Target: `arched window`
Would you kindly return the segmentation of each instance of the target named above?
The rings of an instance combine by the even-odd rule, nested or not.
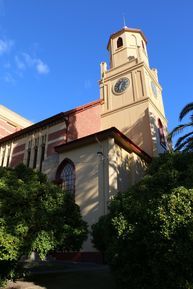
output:
[[[62,162],[59,166],[56,173],[56,182],[60,185],[62,189],[71,193],[72,194],[76,193],[75,192],[75,168],[74,164],[71,160],[67,159],[66,159],[62,161]]]
[[[132,34],[130,37],[129,42],[131,46],[137,46],[137,40],[136,36]]]
[[[123,45],[123,40],[120,36],[117,41],[117,48],[124,46]]]
[[[165,148],[166,146],[166,141],[164,132],[164,128],[162,123],[160,119],[158,119],[159,134],[160,140],[160,144],[164,146]]]

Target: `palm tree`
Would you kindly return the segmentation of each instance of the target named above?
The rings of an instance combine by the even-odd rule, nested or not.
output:
[[[177,149],[177,151],[181,150],[182,151],[193,151],[193,102],[191,102],[184,107],[180,113],[179,117],[179,121],[182,121],[185,116],[190,113],[190,121],[184,124],[179,125],[173,129],[169,136],[170,139],[174,136],[179,133],[182,133],[185,129],[189,129],[191,130],[184,135],[178,139],[175,145],[175,152]]]

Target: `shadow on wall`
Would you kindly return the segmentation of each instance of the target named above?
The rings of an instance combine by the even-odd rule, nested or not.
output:
[[[85,220],[91,224],[96,222],[99,216],[103,215],[108,210],[106,210],[109,200],[112,196],[118,192],[123,192],[140,180],[144,176],[145,170],[147,166],[146,162],[136,155],[132,153],[128,154],[120,148],[117,148],[115,152],[116,156],[113,160],[106,158],[100,158],[97,154],[97,146],[95,151],[90,154],[89,155],[86,151],[81,153],[80,162],[75,163],[76,171],[76,184],[78,185],[76,195],[76,202],[80,205],[83,216]],[[109,180],[111,180],[111,183],[109,187]]]
[[[68,119],[67,131],[66,142],[68,142],[74,140],[78,138],[78,132],[76,126],[76,114],[72,114],[74,115],[70,115]]]
[[[111,183],[112,189],[110,186],[109,191],[112,193],[114,189],[115,194],[117,192],[125,192],[129,189],[128,188],[132,186],[140,180],[144,176],[147,165],[146,162],[139,157],[137,156],[134,157],[133,153],[130,154],[123,158],[123,157],[120,151],[117,151],[116,155],[117,159],[121,160],[118,164],[118,160],[109,162],[109,166],[113,169],[110,171],[114,171],[116,176],[113,183]],[[109,196],[110,199],[113,195],[113,194]]]
[[[131,186],[143,176],[145,164],[139,158],[134,158],[133,154],[127,155],[124,159],[122,156],[120,151],[118,149],[117,154],[117,158],[112,161],[105,158],[99,158],[96,153],[82,155],[84,162],[82,163],[75,163],[76,169],[76,182],[78,186],[76,193],[76,203],[80,206],[83,218],[87,221],[90,225],[97,222],[99,217],[104,214],[108,212],[107,208],[110,200],[117,192],[127,191],[130,186]],[[93,250],[91,246],[90,240],[90,236],[88,236],[88,240],[84,243],[84,250],[89,251]],[[112,181],[111,185],[108,184],[107,177]],[[118,165],[116,159],[121,159],[120,163]],[[106,173],[103,169],[107,169]],[[113,177],[109,175],[113,173]],[[111,167],[108,169],[107,167]]]
[[[99,178],[98,177],[100,173],[99,170],[99,165],[98,161],[97,152],[93,152],[87,155],[86,150],[81,155],[79,161],[75,162],[76,172],[76,183],[77,187],[76,192],[76,202],[80,207],[83,218],[88,224],[89,226],[97,222],[99,217],[103,214],[104,210],[103,209],[104,205],[103,193],[99,188],[98,185]],[[88,238],[83,247],[85,251],[93,251],[90,240],[92,238],[88,234]],[[90,231],[90,226],[89,229]]]
[[[99,161],[97,157],[97,153],[88,155],[87,156],[86,151],[84,155],[83,154],[79,163],[75,163],[76,169],[76,182],[78,185],[78,189],[77,193],[76,198],[77,203],[80,205],[83,217],[90,223],[93,223],[98,215],[100,208],[100,203],[99,205],[100,197],[98,187],[99,165]]]
[[[149,111],[150,110],[146,109],[143,115],[130,127],[123,129],[123,133],[137,145],[147,153],[151,156],[153,155],[154,145],[152,142],[152,137],[154,141],[156,144],[156,136],[155,131],[156,133],[156,128],[155,119],[153,124],[153,116],[149,116]],[[152,126],[154,126],[154,132],[152,136],[151,129],[152,131]]]
[[[133,156],[129,157],[127,156],[124,160],[121,165],[118,166],[117,179],[117,187],[119,192],[124,192],[128,190],[128,188],[132,186],[139,181],[143,177],[145,173],[146,165],[144,161],[139,158],[139,157],[135,159]]]

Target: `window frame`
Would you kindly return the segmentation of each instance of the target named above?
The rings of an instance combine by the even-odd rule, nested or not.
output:
[[[56,184],[57,184],[66,191],[73,195],[74,197],[75,195],[75,190],[76,178],[75,167],[74,162],[67,158],[65,158],[60,164],[57,169],[56,174],[55,180]],[[61,175],[62,174],[64,170],[68,165],[72,165],[71,166],[73,170],[73,183],[72,187],[74,187],[70,190],[68,190],[63,187],[64,182],[65,184],[65,179],[62,178]]]

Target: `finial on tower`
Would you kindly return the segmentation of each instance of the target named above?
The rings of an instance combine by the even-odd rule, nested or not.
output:
[[[123,21],[124,27],[122,28],[127,28],[125,17],[124,13],[123,16]]]

